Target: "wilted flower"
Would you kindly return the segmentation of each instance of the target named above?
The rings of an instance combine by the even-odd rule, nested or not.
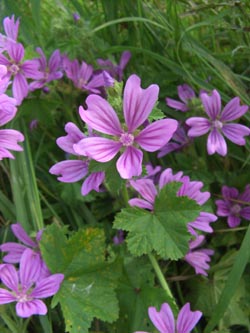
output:
[[[207,143],[207,150],[209,155],[213,154],[216,152],[224,157],[227,153],[227,145],[223,135],[229,139],[229,140],[238,145],[245,145],[245,141],[244,136],[250,135],[250,129],[243,125],[235,123],[231,123],[231,121],[238,119],[247,112],[248,106],[244,105],[240,106],[240,101],[239,97],[233,98],[221,111],[221,98],[217,90],[213,90],[210,97],[207,93],[203,93],[200,95],[206,114],[208,115],[209,119],[201,117],[192,117],[186,120],[186,124],[191,127],[188,132],[188,136],[193,137],[199,137],[209,132]]]
[[[241,195],[237,189],[233,187],[223,186],[222,189],[222,193],[223,199],[217,200],[215,202],[217,206],[217,216],[223,216],[227,217],[227,222],[229,227],[233,228],[238,226],[241,222],[241,218],[248,220],[250,220],[250,185],[247,185],[243,193]]]
[[[3,265],[0,270],[0,278],[3,284],[11,290],[0,288],[0,304],[4,304],[13,302],[17,302],[16,307],[16,312],[19,317],[27,318],[35,314],[44,315],[47,313],[47,308],[44,302],[39,299],[43,298],[47,298],[57,293],[61,283],[64,278],[64,274],[54,274],[40,280],[40,273],[41,269],[39,255],[30,249],[26,249],[21,256],[19,273],[17,272],[15,267],[10,264]]]
[[[128,179],[142,174],[142,162],[143,154],[141,150],[137,148],[138,146],[147,151],[153,152],[159,149],[170,140],[177,127],[177,121],[172,119],[165,119],[156,121],[142,129],[139,128],[144,124],[152,110],[158,98],[159,87],[156,85],[152,85],[145,89],[140,88],[141,79],[135,75],[131,75],[127,81],[124,89],[123,110],[125,124],[121,124],[117,114],[108,102],[98,95],[91,95],[86,99],[87,111],[80,105],[79,112],[81,117],[84,122],[93,129],[99,132],[112,136],[112,138],[102,137],[90,137],[82,139],[80,142],[74,145],[74,150],[79,154],[88,156],[100,162],[107,162],[113,159],[120,150],[122,155],[118,158],[116,166],[121,178]]]
[[[186,303],[181,309],[179,313],[176,321],[175,321],[173,313],[170,307],[167,303],[163,303],[159,312],[157,310],[155,307],[149,307],[148,314],[152,322],[156,328],[160,333],[190,333],[202,316],[202,312],[198,311],[190,311],[190,304]],[[139,331],[138,331],[134,333],[148,333]]]

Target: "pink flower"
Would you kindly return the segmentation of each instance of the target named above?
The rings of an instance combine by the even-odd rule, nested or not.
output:
[[[177,87],[178,93],[178,95],[181,100],[181,102],[170,98],[166,98],[166,103],[169,107],[185,112],[189,110],[188,102],[194,98],[195,98],[195,93],[193,89],[188,85],[186,84],[182,84],[184,85],[180,85]]]
[[[79,154],[88,156],[100,162],[107,162],[113,159],[120,150],[121,155],[118,159],[116,165],[118,172],[122,178],[127,179],[141,175],[142,171],[142,162],[143,154],[139,147],[149,152],[153,152],[159,149],[170,140],[177,127],[177,121],[172,119],[166,119],[157,121],[147,126],[143,129],[139,129],[146,121],[154,106],[158,98],[159,87],[153,84],[146,89],[140,87],[141,82],[139,77],[135,75],[131,75],[127,81],[124,89],[123,110],[125,124],[121,124],[117,114],[108,102],[98,95],[91,95],[86,99],[87,111],[82,107],[79,108],[79,112],[82,119],[86,124],[96,131],[112,136],[111,138],[101,137],[92,137],[83,139],[78,143],[74,145],[75,151]]]
[[[2,51],[6,50],[7,47],[9,43],[14,43],[17,41],[19,26],[19,19],[16,20],[16,22],[15,22],[15,18],[13,14],[10,19],[9,17],[4,18],[3,23],[5,34],[6,35],[0,34],[0,50]]]
[[[247,185],[243,193],[241,195],[237,189],[233,187],[223,186],[222,189],[222,193],[223,199],[217,200],[215,202],[217,206],[217,215],[227,217],[227,222],[229,227],[232,228],[237,227],[240,223],[242,218],[247,219],[245,220],[250,220],[250,185]]]
[[[190,241],[189,245],[190,251],[185,255],[184,260],[192,266],[195,270],[196,274],[200,274],[206,276],[208,276],[207,271],[210,267],[208,263],[211,261],[210,255],[211,257],[214,253],[214,251],[210,249],[201,249],[200,247],[204,242],[205,237],[202,235],[197,235],[195,240]]]
[[[43,76],[42,78],[37,81],[33,81],[29,86],[30,91],[32,91],[36,89],[41,89],[47,83],[48,83],[53,80],[57,80],[62,78],[63,74],[62,70],[61,69],[61,57],[60,52],[59,50],[55,50],[52,54],[48,62],[48,64],[45,55],[42,49],[40,48],[35,49],[40,56],[40,58],[38,58],[39,65],[39,69]]]
[[[70,154],[77,156],[77,159],[71,159],[59,162],[50,168],[49,172],[58,176],[58,180],[62,182],[69,183],[78,181],[86,177],[82,185],[81,191],[82,195],[87,195],[91,190],[100,191],[100,187],[104,180],[105,176],[105,172],[94,172],[88,175],[89,158],[84,157],[83,161],[75,151],[73,147],[77,143],[82,139],[86,137],[85,136],[74,123],[70,122],[66,124],[65,128],[67,135],[57,139],[57,144],[61,149]]]
[[[114,78],[117,79],[118,82],[122,81],[123,77],[123,72],[125,68],[131,57],[131,53],[128,51],[124,51],[122,54],[118,65],[113,64],[111,60],[107,59],[108,60],[98,59],[97,60],[98,64]]]
[[[176,321],[175,321],[173,313],[170,307],[167,303],[163,303],[159,312],[157,310],[155,307],[149,307],[148,312],[150,318],[152,322],[156,328],[160,333],[190,333],[202,316],[202,312],[198,311],[194,311],[194,312],[190,310],[190,304],[186,303],[181,309],[179,313]],[[148,333],[139,331],[138,331],[134,333]]]
[[[1,54],[0,55],[0,64],[4,65],[8,68],[7,78],[13,77],[13,82],[12,89],[13,95],[17,102],[17,105],[20,105],[22,101],[28,94],[29,88],[28,90],[28,85],[27,78],[35,79],[39,79],[42,77],[42,73],[38,69],[39,64],[37,59],[23,61],[24,55],[24,48],[22,44],[18,43],[10,43],[7,48],[8,58]]]
[[[231,121],[238,119],[247,112],[248,106],[244,105],[240,106],[240,101],[239,97],[233,98],[221,111],[221,98],[217,90],[213,90],[210,97],[207,93],[203,93],[200,95],[206,114],[208,115],[209,119],[201,117],[192,117],[186,120],[186,124],[191,127],[188,132],[188,136],[193,137],[199,137],[209,132],[207,143],[207,149],[209,156],[217,152],[217,153],[223,156],[227,155],[227,145],[224,136],[237,145],[245,145],[245,141],[244,136],[248,136],[250,133],[250,129],[243,125],[236,123],[231,123]]]
[[[39,299],[42,298],[47,298],[57,293],[64,278],[64,274],[54,274],[40,280],[40,273],[41,269],[38,254],[29,249],[26,249],[21,256],[19,273],[17,272],[14,266],[10,264],[3,265],[0,270],[0,277],[3,284],[11,290],[0,288],[0,304],[5,304],[13,302],[17,302],[16,307],[16,312],[19,317],[27,318],[35,314],[44,315],[47,313],[47,308],[44,302]]]
[[[129,205],[138,207],[143,209],[154,210],[154,205],[155,199],[158,194],[158,191],[162,189],[165,185],[171,182],[178,182],[182,183],[182,184],[176,194],[178,196],[186,196],[196,201],[197,204],[202,205],[208,200],[210,196],[210,192],[202,192],[200,191],[203,186],[203,183],[198,181],[190,181],[189,176],[183,176],[183,172],[179,172],[174,175],[173,176],[172,169],[168,168],[163,171],[160,176],[159,181],[159,190],[158,190],[152,179],[145,179],[131,180],[130,183],[133,188],[140,194],[142,198],[133,198],[128,201]],[[214,232],[209,223],[216,221],[217,217],[213,214],[205,212],[200,212],[199,216],[197,217],[195,221],[190,221],[188,224],[188,228],[189,232],[193,235],[197,234],[194,229],[204,231],[209,233]]]

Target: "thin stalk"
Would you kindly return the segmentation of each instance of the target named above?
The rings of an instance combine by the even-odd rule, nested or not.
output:
[[[176,308],[177,312],[178,311],[178,307],[176,303],[175,299],[168,285],[164,276],[158,263],[158,262],[153,254],[148,254],[148,256],[153,268],[160,283],[160,284],[165,291],[167,295],[167,298],[170,299]]]
[[[1,318],[5,323],[8,327],[12,333],[20,333],[20,327],[18,327],[18,326],[15,321],[14,321],[4,312],[1,313]]]

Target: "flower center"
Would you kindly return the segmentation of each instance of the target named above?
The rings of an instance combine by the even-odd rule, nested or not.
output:
[[[221,121],[217,120],[216,119],[213,123],[214,127],[217,129],[221,129],[223,127],[223,123]]]
[[[14,64],[13,64],[9,67],[9,71],[14,75],[16,75],[19,71],[20,69],[18,65]]]
[[[131,146],[133,144],[134,140],[134,136],[132,134],[126,133],[122,133],[119,140],[123,145],[124,146]]]
[[[28,295],[25,293],[22,292],[18,294],[17,297],[17,302],[21,302],[22,303],[32,300],[32,298]]]
[[[235,204],[231,207],[230,212],[234,215],[238,215],[240,212],[242,208],[241,207],[239,204]]]

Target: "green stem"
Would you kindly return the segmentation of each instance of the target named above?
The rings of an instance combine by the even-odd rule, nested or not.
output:
[[[178,307],[170,289],[163,274],[159,265],[158,262],[153,254],[148,254],[149,259],[154,269],[158,279],[162,287],[165,291],[167,295],[167,298],[171,300],[173,304],[176,308],[177,312],[178,311]]]
[[[20,327],[17,326],[16,322],[11,319],[5,312],[1,312],[1,317],[2,319],[8,327],[12,333],[20,333]]]
[[[129,197],[127,188],[126,184],[126,182],[122,188],[122,194],[125,205],[125,207],[128,207],[129,206],[128,201],[129,201]]]

